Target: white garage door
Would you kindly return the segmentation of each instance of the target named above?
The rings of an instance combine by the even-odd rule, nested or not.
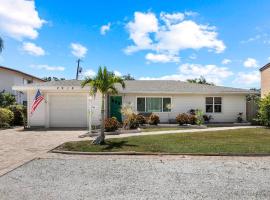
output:
[[[87,97],[86,95],[82,95],[76,94],[78,95],[51,95],[49,99],[50,104],[50,108],[49,112],[50,118],[49,117],[50,123],[50,127],[87,127]]]

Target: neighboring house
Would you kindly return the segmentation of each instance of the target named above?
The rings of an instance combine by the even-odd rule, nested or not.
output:
[[[19,91],[16,91],[12,90],[12,86],[17,85],[23,85],[31,83],[36,83],[43,82],[45,81],[39,78],[25,73],[17,70],[1,66],[0,67],[0,92],[4,91],[12,94],[15,95],[15,96],[17,103],[26,105],[27,99],[26,95],[23,93]]]
[[[243,113],[244,121],[246,118],[246,95],[258,93],[255,91],[235,88],[188,83],[180,81],[154,80],[139,80],[137,81],[125,81],[126,85],[125,89],[121,89],[120,85],[116,85],[120,94],[116,96],[107,97],[106,108],[107,117],[116,116],[120,121],[122,117],[119,109],[124,104],[133,104],[134,110],[140,113],[155,113],[159,115],[161,122],[167,122],[171,119],[174,119],[180,113],[185,113],[191,109],[200,109],[205,113],[213,116],[215,122],[235,122],[239,112]],[[29,126],[58,127],[87,127],[89,114],[88,110],[90,103],[89,87],[81,88],[81,81],[75,80],[66,80],[64,81],[46,82],[12,87],[18,91],[27,92],[27,97],[29,102],[28,107],[28,120]],[[101,95],[97,94],[92,100],[92,120],[93,124],[98,125],[100,121]],[[31,104],[38,88],[46,99],[40,105],[32,116],[29,114],[31,109]]]
[[[262,97],[266,95],[270,92],[270,63],[267,64],[260,69],[261,75],[261,95]]]

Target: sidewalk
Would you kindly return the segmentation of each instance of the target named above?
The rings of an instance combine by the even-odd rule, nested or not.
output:
[[[263,126],[235,126],[233,127],[218,127],[202,129],[195,129],[181,130],[177,130],[161,131],[145,132],[135,133],[131,133],[116,135],[107,135],[106,138],[122,138],[136,136],[154,135],[166,134],[183,133],[201,132],[219,131],[228,130],[242,129],[253,128],[260,128]]]

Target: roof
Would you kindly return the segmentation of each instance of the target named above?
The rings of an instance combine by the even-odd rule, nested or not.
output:
[[[6,67],[2,66],[0,66],[0,70],[3,69],[8,71],[15,72],[15,73],[30,77],[37,80],[44,82],[46,82],[44,80],[35,76],[25,73],[21,71]]]
[[[116,86],[120,94],[121,93],[127,93],[125,94],[131,93],[135,94],[139,93],[148,94],[177,94],[181,93],[194,94],[194,93],[201,94],[220,93],[239,94],[252,94],[250,93],[256,94],[260,94],[256,91],[246,89],[218,86],[207,85],[194,83],[190,83],[181,81],[167,80],[133,80],[131,81],[125,81],[126,86],[123,90],[119,83]],[[53,81],[41,83],[34,83],[22,86],[15,86],[14,89],[16,90],[39,89],[57,89],[60,87],[73,87],[81,90],[81,80],[62,80],[60,81]],[[82,90],[89,89],[90,88],[85,88]]]
[[[260,67],[260,71],[262,71],[268,68],[269,66],[270,68],[270,63],[269,63],[265,65],[261,68]]]

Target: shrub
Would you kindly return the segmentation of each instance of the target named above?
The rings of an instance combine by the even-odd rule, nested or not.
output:
[[[113,118],[109,118],[105,119],[105,125],[104,123],[105,127],[105,131],[110,132],[116,131],[120,126],[120,124],[115,117],[111,117]]]
[[[188,118],[187,124],[192,124],[192,125],[196,124],[197,118],[197,116],[192,114],[190,114],[189,113]]]
[[[149,117],[148,122],[150,125],[157,125],[160,121],[159,116],[155,114],[152,113]]]
[[[202,125],[204,123],[203,112],[202,110],[197,109],[196,112],[196,124],[198,125]]]
[[[137,115],[135,114],[130,115],[128,118],[125,119],[123,123],[123,127],[126,129],[137,129],[139,127],[139,123],[137,117]]]
[[[8,109],[4,108],[0,108],[0,122],[1,126],[11,125],[9,124],[13,121],[14,117],[14,116],[13,112]]]
[[[177,114],[176,121],[180,124],[178,125],[188,124],[189,122],[189,115],[187,113],[183,113],[178,115]]]
[[[146,118],[142,115],[137,115],[136,117],[139,124],[140,125],[142,125],[146,123]]]
[[[270,126],[270,92],[269,94],[264,97],[265,98],[260,99],[259,104],[258,102],[259,107],[258,114],[258,118],[262,125]]]
[[[238,123],[242,123],[243,121],[243,113],[241,112],[239,113],[238,113],[237,117],[237,121]]]
[[[4,92],[0,92],[0,107],[5,107],[15,104],[16,102],[15,96],[13,94],[7,93],[3,91]]]
[[[7,108],[12,111],[14,115],[14,119],[11,123],[11,125],[25,125],[26,117],[26,107],[22,105],[12,105]]]
[[[212,115],[208,115],[204,114],[203,117],[204,121],[207,123],[208,123],[213,119]]]

